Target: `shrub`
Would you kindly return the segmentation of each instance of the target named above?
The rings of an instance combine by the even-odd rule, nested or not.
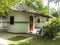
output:
[[[44,37],[47,36],[49,38],[54,38],[57,32],[59,31],[60,27],[60,23],[59,19],[54,17],[55,18],[50,19],[49,21],[44,24],[44,28],[45,32]]]

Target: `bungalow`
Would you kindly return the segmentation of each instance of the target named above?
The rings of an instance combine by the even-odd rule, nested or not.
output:
[[[13,9],[8,12],[7,22],[8,21],[7,25],[7,29],[9,29],[6,31],[13,33],[28,33],[32,32],[36,29],[40,29],[43,25],[45,21],[46,21],[50,18],[52,18],[52,16],[46,15],[42,13],[38,13],[36,12],[32,9],[27,6],[26,6],[22,4],[18,4],[18,5],[11,8]]]

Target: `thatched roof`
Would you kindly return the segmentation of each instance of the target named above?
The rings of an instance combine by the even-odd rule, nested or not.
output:
[[[31,14],[34,14],[36,16],[40,16],[50,18],[54,17],[53,16],[44,14],[42,13],[34,12],[22,11],[23,12]]]
[[[19,11],[32,14],[42,16],[43,17],[52,18],[54,16],[50,16],[42,13],[39,13],[35,11],[29,7],[23,4],[20,4],[19,2],[19,4],[12,7],[12,10]]]
[[[24,10],[28,12],[36,12],[34,10],[27,6],[23,4],[19,3],[19,4],[12,7],[12,10],[16,10],[23,11]]]

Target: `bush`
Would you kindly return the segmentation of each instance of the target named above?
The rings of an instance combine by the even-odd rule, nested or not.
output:
[[[54,38],[58,31],[59,31],[60,27],[60,23],[59,19],[54,17],[55,18],[50,19],[49,21],[45,23],[44,28],[45,31],[44,38],[45,36],[49,38]]]

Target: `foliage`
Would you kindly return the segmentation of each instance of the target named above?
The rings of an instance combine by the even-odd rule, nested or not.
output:
[[[37,11],[38,12],[46,13],[47,15],[48,11],[47,12],[48,8],[43,5],[43,0],[0,0],[0,10],[1,12],[5,12],[9,10],[11,7],[15,5],[19,2],[24,4]]]
[[[51,7],[50,12],[52,14],[56,12],[56,9],[52,8]]]
[[[21,0],[20,2],[28,6],[38,12],[41,12],[47,14],[48,12],[48,8],[47,7],[43,5],[43,0]]]
[[[56,11],[53,7],[50,11],[51,15],[57,18],[58,18],[59,14],[58,16],[58,11]],[[59,9],[59,13],[60,15],[60,11]]]
[[[60,0],[50,0],[50,2],[58,3]]]
[[[59,4],[60,0],[51,0],[49,1],[54,3],[57,4],[58,8],[56,12],[54,12],[53,16],[58,17],[59,15]]]
[[[54,12],[52,15],[55,17],[58,17],[58,12]]]
[[[15,5],[15,3],[16,5],[19,0],[0,0],[0,12],[3,12],[9,10],[11,6]]]
[[[50,12],[52,16],[57,17],[58,17],[58,11],[57,11],[53,8],[49,10],[51,11]]]
[[[55,18],[50,19],[49,21],[45,23],[44,27],[45,31],[48,35],[47,36],[51,38],[53,38],[60,29],[60,23],[59,19],[54,17]]]

